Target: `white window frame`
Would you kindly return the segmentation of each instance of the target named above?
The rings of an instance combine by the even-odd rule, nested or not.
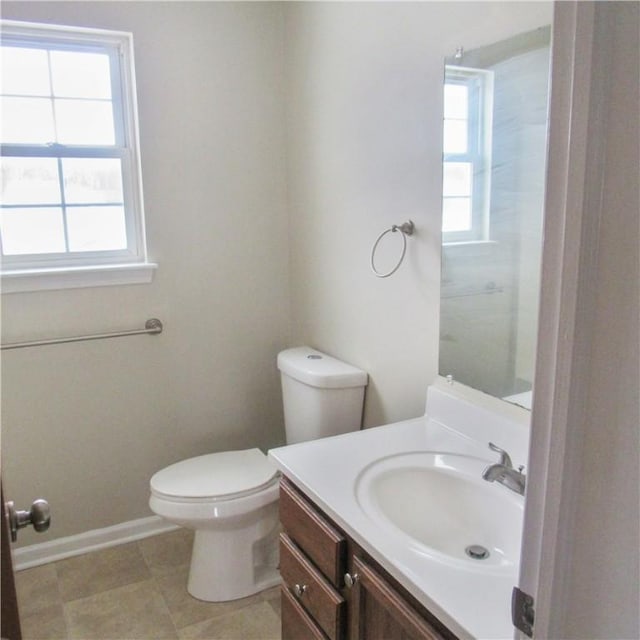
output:
[[[33,47],[64,49],[79,52],[97,50],[110,56],[111,66],[115,135],[115,145],[96,146],[45,144],[1,144],[2,156],[43,157],[63,158],[67,157],[114,158],[121,160],[127,241],[127,248],[123,250],[49,254],[12,255],[2,256],[2,293],[62,288],[150,282],[157,265],[148,261],[145,233],[133,48],[132,33],[9,21],[2,20],[0,24],[3,44],[27,45]]]
[[[443,152],[443,162],[467,162],[472,164],[471,228],[463,231],[443,231],[443,244],[457,244],[490,241],[490,206],[491,172],[492,122],[493,100],[493,73],[487,70],[445,65],[445,84],[463,84],[469,88],[468,119],[468,153],[448,154]]]

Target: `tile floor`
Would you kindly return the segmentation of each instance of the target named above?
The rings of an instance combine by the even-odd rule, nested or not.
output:
[[[148,640],[175,639],[248,640],[280,640],[279,587],[244,599],[225,603],[207,603],[194,599],[185,591],[193,532],[182,529],[176,531],[17,572],[16,581],[24,640],[54,639],[67,640]]]

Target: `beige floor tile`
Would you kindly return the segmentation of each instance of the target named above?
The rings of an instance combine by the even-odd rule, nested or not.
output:
[[[179,630],[181,640],[267,640],[279,640],[281,636],[280,623],[279,617],[275,614],[271,606],[265,600],[248,606],[240,610],[192,625]]]
[[[261,595],[264,600],[270,600],[274,598],[279,598],[280,596],[281,588],[279,584],[275,586],[261,592]]]
[[[125,585],[146,580],[151,576],[137,543],[133,542],[56,562],[55,567],[59,582],[59,588],[63,602],[67,602],[95,594]]]
[[[156,582],[166,602],[177,629],[222,615],[237,611],[252,604],[260,602],[262,598],[260,594],[233,601],[217,603],[205,602],[192,597],[187,591],[188,566],[173,573],[155,577]]]
[[[66,640],[68,636],[62,603],[57,603],[42,607],[25,615],[21,615],[21,621],[20,619],[23,640]]]
[[[174,639],[178,637],[165,603],[153,580],[131,584],[64,604],[70,640],[152,640]]]
[[[190,563],[194,532],[183,528],[178,530],[140,540],[138,544],[147,566],[154,575],[173,572],[178,568]]]
[[[206,603],[191,597],[186,590],[192,534],[189,530],[179,530],[137,542],[18,572],[16,577],[24,640],[105,640],[157,640],[177,637],[177,629],[183,638],[219,638],[245,640],[269,640],[280,637],[279,586],[244,599],[223,603]]]
[[[60,596],[55,568],[52,564],[48,564],[16,572],[15,577],[19,608],[21,616],[29,615],[42,609],[49,608],[53,605],[60,605],[62,601]]]
[[[262,596],[265,601],[270,605],[275,613],[281,618],[281,590],[280,586],[277,586],[262,592]]]

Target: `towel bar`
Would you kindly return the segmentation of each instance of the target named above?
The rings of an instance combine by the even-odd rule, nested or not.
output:
[[[156,318],[151,318],[145,324],[145,328],[141,329],[89,335],[56,338],[41,340],[11,343],[0,345],[0,350],[16,349],[28,347],[49,345],[92,340],[129,336],[145,334],[153,335],[161,333],[163,329],[162,322]]]

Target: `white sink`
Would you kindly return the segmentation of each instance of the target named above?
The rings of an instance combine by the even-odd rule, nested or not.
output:
[[[515,570],[519,563],[523,513],[523,498],[502,486],[482,480],[482,472],[489,463],[485,460],[465,455],[431,452],[412,452],[393,455],[377,460],[369,465],[357,476],[355,489],[357,502],[365,514],[377,525],[403,537],[414,550],[449,564],[454,564],[470,570]]]

